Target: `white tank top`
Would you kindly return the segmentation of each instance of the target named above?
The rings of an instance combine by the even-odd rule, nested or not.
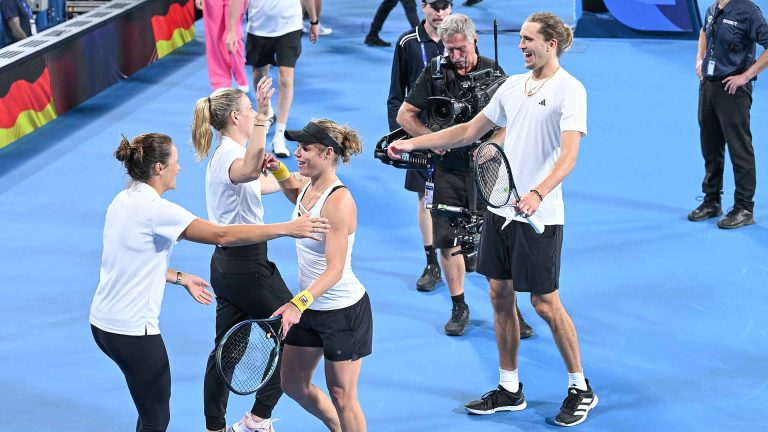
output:
[[[310,305],[311,310],[335,310],[350,306],[358,302],[365,293],[365,288],[352,271],[351,257],[355,236],[354,232],[348,236],[348,247],[341,279],[332,287]],[[325,234],[320,234],[321,241],[309,239],[297,239],[296,243],[299,271],[299,284],[300,290],[304,290],[327,269],[327,263],[325,255],[326,243]],[[311,217],[320,217],[321,210],[331,192],[338,186],[344,186],[339,179],[323,192],[310,211]],[[293,214],[293,220],[303,214],[301,202],[309,186],[309,182],[300,193]]]

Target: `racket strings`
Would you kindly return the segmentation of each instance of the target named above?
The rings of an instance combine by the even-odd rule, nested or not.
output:
[[[482,198],[492,207],[501,207],[507,205],[509,202],[511,192],[510,187],[510,180],[503,156],[500,152],[497,147],[490,145],[482,145],[478,150],[475,156],[476,164],[476,180],[477,186]]]
[[[220,361],[221,370],[234,391],[241,393],[251,393],[261,387],[274,372],[277,363],[274,358],[278,355],[278,348],[279,344],[273,329],[266,323],[255,322],[250,325],[243,325],[229,335],[222,347]]]

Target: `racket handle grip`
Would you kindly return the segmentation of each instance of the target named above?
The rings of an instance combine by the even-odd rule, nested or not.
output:
[[[543,233],[545,229],[545,225],[539,220],[533,217],[526,217],[527,222],[532,226],[534,230],[537,234],[541,234]]]

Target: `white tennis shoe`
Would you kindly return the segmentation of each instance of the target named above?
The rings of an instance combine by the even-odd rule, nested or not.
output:
[[[272,147],[272,151],[277,157],[285,158],[290,156],[290,152],[286,146],[285,137],[276,135],[273,138],[271,145]]]
[[[246,413],[240,421],[227,428],[227,432],[275,432],[273,425],[273,423],[279,420],[270,418],[259,421],[254,420],[252,414]]]

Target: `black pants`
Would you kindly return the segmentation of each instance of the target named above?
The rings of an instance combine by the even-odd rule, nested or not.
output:
[[[707,199],[719,202],[723,187],[724,156],[726,143],[734,171],[735,186],[734,207],[738,206],[752,212],[754,205],[753,199],[756,187],[756,175],[755,160],[750,127],[750,112],[752,101],[752,81],[737,89],[736,94],[732,95],[726,92],[722,81],[711,81],[705,80],[700,83],[698,117],[700,128],[700,138],[706,173],[701,187]]]
[[[166,349],[161,335],[130,336],[111,333],[102,330],[92,325],[91,328],[94,339],[101,350],[118,365],[125,377],[131,395],[139,415],[136,428],[136,432],[165,432],[170,420],[170,409],[169,404],[171,392],[171,383],[170,368]]]
[[[378,9],[373,19],[370,30],[370,34],[377,35],[381,30],[389,14],[396,5],[398,0],[387,0],[383,0]],[[399,0],[405,10],[406,16],[410,24],[411,28],[415,28],[420,22],[416,8],[416,0]],[[404,31],[408,29],[403,29]]]
[[[248,319],[259,319],[268,318],[276,310],[290,300],[292,296],[275,265],[266,259],[266,245],[263,243],[263,256],[259,257],[252,256],[246,260],[233,259],[231,251],[227,254],[219,253],[222,249],[218,248],[211,261],[211,284],[216,296],[216,330],[215,343],[217,344],[228,330],[238,323]],[[229,395],[229,391],[216,370],[215,349],[209,354],[204,381],[204,411],[207,429],[218,430],[226,427],[225,417]],[[277,371],[257,393],[251,413],[262,418],[270,418],[273,409],[282,395],[278,363]]]

